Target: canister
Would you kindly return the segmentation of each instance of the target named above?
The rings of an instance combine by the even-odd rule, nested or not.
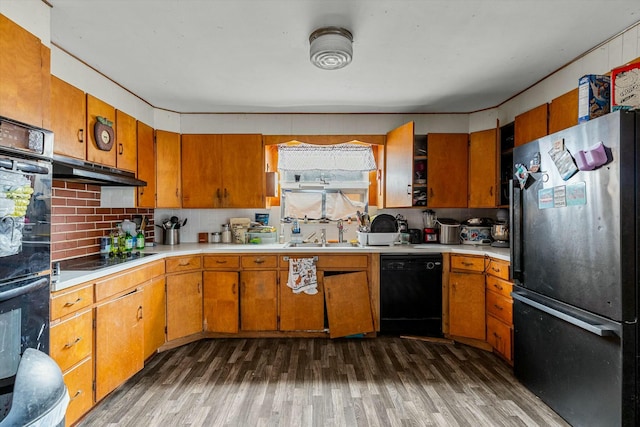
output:
[[[211,235],[211,243],[221,243],[222,238],[221,236],[221,232],[212,232]]]
[[[232,241],[232,235],[229,224],[223,224],[222,227],[221,237],[222,243],[231,243]]]

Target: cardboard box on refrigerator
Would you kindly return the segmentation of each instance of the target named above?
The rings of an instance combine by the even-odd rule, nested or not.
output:
[[[579,79],[578,123],[582,123],[601,116],[610,112],[610,92],[611,81],[609,76],[599,75],[585,75]]]
[[[640,108],[640,62],[613,69],[611,73],[612,77],[612,95],[611,99],[612,111],[623,109],[636,109]]]

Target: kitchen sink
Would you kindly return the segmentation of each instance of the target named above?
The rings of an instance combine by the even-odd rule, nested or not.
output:
[[[354,245],[348,242],[343,242],[339,243],[335,242],[331,242],[324,244],[317,242],[297,243],[299,242],[290,242],[285,245],[285,247],[312,248],[316,247],[318,248],[322,247],[333,248],[340,248],[353,247]]]

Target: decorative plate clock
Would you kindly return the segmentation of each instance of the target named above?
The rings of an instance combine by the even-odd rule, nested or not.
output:
[[[94,126],[94,136],[97,146],[100,150],[107,151],[111,150],[115,141],[113,127],[112,129],[113,122],[101,116],[96,116],[96,122]]]

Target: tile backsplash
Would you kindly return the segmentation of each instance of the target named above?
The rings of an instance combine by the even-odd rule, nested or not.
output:
[[[117,223],[125,219],[132,220],[134,215],[147,215],[148,223],[145,230],[145,239],[151,243],[154,239],[154,228],[153,223],[154,209],[136,208],[121,208],[101,207],[101,187],[93,185],[59,180],[53,180],[52,190],[51,221],[52,260],[56,261],[79,256],[99,253],[99,238],[109,234],[115,227]]]

